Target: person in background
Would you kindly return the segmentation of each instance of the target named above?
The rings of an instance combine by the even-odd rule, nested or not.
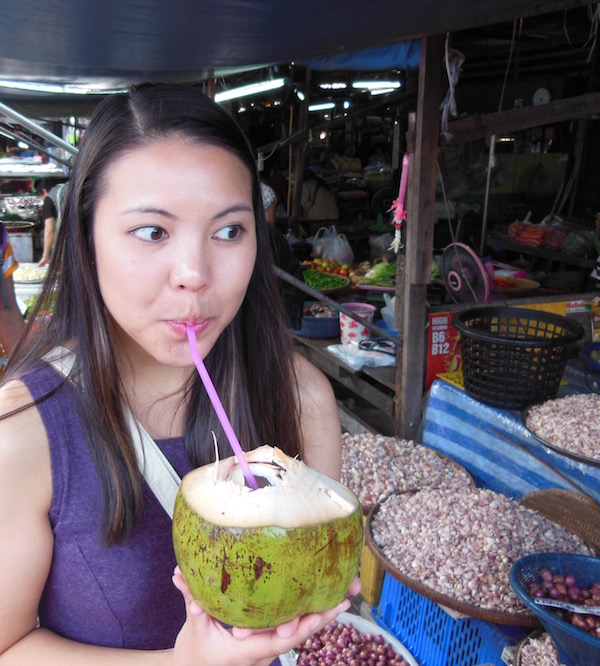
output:
[[[0,340],[5,358],[12,354],[23,332],[25,325],[24,319],[18,306],[13,279],[13,275],[18,267],[4,224],[0,223],[0,273],[3,277],[0,287]]]
[[[36,182],[36,189],[39,195],[43,196],[42,217],[44,226],[43,253],[37,266],[44,266],[49,264],[54,244],[56,234],[60,223],[63,193],[66,183],[56,183],[50,179],[47,180],[41,179]]]
[[[261,192],[265,216],[268,223],[272,250],[276,266],[285,271],[297,279],[303,282],[303,274],[300,262],[292,250],[289,243],[282,233],[276,228],[276,209],[278,201],[273,188],[261,182]],[[293,330],[299,330],[302,325],[302,320],[305,297],[305,293],[282,278],[278,278],[278,285],[284,303],[288,325]]]
[[[302,219],[309,221],[330,221],[333,223],[339,219],[339,212],[335,195],[326,180],[314,173],[311,169],[307,169],[304,174],[301,196]]]
[[[276,223],[276,211],[278,200],[274,190],[268,185],[261,181],[261,192],[264,210],[265,210],[265,216],[268,223],[275,225]]]
[[[12,664],[206,666],[266,666],[320,629],[349,607],[349,599],[333,608],[260,631],[222,626],[194,601],[174,560],[171,520],[139,470],[127,413],[148,432],[181,478],[192,469],[214,461],[213,430],[221,459],[231,455],[227,438],[195,368],[187,336],[188,326],[194,329],[198,348],[243,448],[252,449],[271,442],[330,477],[339,478],[341,471],[341,429],[333,390],[326,376],[294,351],[276,281],[255,156],[242,130],[224,109],[193,87],[150,83],[106,98],[96,107],[72,170],[60,230],[33,319],[55,298],[54,313],[41,328],[28,326],[0,381],[0,666]],[[73,363],[59,372],[49,361],[49,352]],[[356,579],[348,592],[357,595],[361,583]]]

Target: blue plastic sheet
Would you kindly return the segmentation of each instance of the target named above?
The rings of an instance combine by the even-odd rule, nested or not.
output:
[[[489,406],[471,397],[463,389],[439,379],[433,382],[426,400],[418,441],[454,459],[468,470],[477,484],[518,499],[527,493],[548,488],[560,488],[572,491],[582,490],[600,503],[600,467],[576,460],[550,449],[532,435],[523,423],[521,412],[504,410]],[[567,392],[587,392],[584,378],[571,368],[571,378],[567,385]]]
[[[396,69],[418,68],[420,59],[420,40],[410,40],[382,47],[374,47],[348,52],[344,52],[329,56],[313,58],[302,63],[312,69],[319,71],[348,70],[375,71],[379,70]]]

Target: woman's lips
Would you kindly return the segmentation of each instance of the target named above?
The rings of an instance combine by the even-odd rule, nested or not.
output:
[[[169,325],[181,335],[187,336],[187,327],[192,326],[196,334],[201,332],[208,326],[210,319],[202,319],[201,321],[195,320],[168,320]]]

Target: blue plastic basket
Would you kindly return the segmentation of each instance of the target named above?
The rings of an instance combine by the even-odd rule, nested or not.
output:
[[[303,316],[300,330],[293,331],[298,335],[309,338],[334,338],[339,336],[340,332],[339,316],[336,312],[332,317]],[[316,301],[307,301],[304,306],[309,307],[316,303]]]
[[[521,600],[536,614],[546,630],[554,640],[562,663],[568,666],[598,666],[600,662],[600,638],[597,638],[559,618],[555,611],[535,604],[528,592],[528,583],[541,581],[540,570],[546,567],[550,572],[565,575],[570,574],[574,576],[579,587],[589,587],[592,582],[600,582],[600,559],[583,555],[560,553],[542,553],[523,557],[516,562],[511,569],[509,578],[513,588]]]
[[[531,631],[519,627],[493,624],[476,618],[454,618],[437,604],[409,588],[386,572],[379,604],[373,610],[372,615],[378,624],[392,633],[415,657],[421,666],[476,666],[480,664],[492,664],[496,666],[507,666],[502,657],[503,648],[516,645]]]

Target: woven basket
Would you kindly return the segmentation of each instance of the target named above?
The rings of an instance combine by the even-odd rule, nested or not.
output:
[[[520,503],[525,506],[534,510],[566,528],[571,532],[582,538],[586,543],[600,553],[600,505],[585,496],[570,491],[559,489],[547,489],[529,493],[521,498]]]
[[[384,569],[397,580],[422,596],[427,598],[445,608],[447,612],[453,611],[454,615],[475,618],[496,624],[520,627],[539,627],[540,623],[536,616],[530,612],[525,610],[521,613],[513,613],[484,609],[477,605],[463,602],[452,596],[443,594],[416,579],[409,576],[394,566],[386,557],[374,540],[371,527],[373,519],[382,504],[378,504],[370,511],[365,528],[366,545]]]
[[[384,576],[384,571],[380,564],[366,544],[367,517],[363,515],[364,538],[363,547],[359,568],[359,575],[362,583],[361,594],[369,606],[373,606],[377,604],[380,599]]]
[[[364,535],[367,546],[382,568],[399,581],[421,595],[457,614],[479,619],[496,624],[535,628],[540,626],[539,618],[528,609],[515,613],[485,609],[475,604],[470,604],[440,592],[399,570],[390,562],[375,541],[372,534],[372,522],[383,502],[379,502],[371,509],[364,527]],[[600,551],[600,506],[593,501],[582,495],[559,489],[549,489],[530,493],[520,499],[521,504],[538,512],[583,539],[588,546]]]
[[[489,405],[506,409],[520,409],[555,397],[569,356],[575,342],[582,338],[584,333],[583,327],[572,319],[543,311],[522,308],[478,307],[459,312],[453,318],[452,324],[460,334],[462,362],[465,390],[472,396]]]

